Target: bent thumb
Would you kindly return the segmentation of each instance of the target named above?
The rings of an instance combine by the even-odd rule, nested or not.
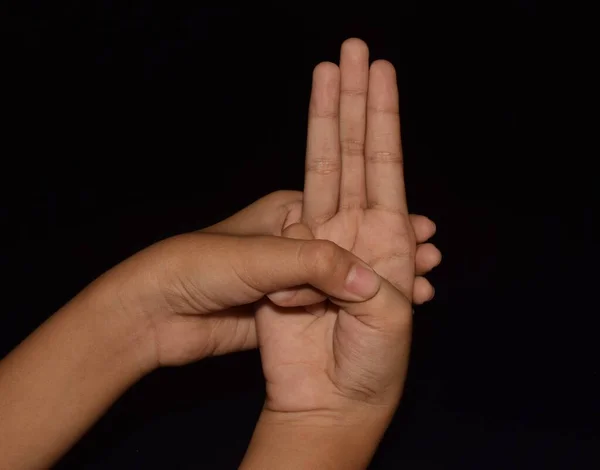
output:
[[[382,280],[371,268],[351,253],[332,242],[321,240],[299,240],[270,236],[238,237],[234,236],[193,233],[173,238],[171,242],[172,260],[166,264],[173,273],[173,278],[184,284],[181,291],[198,298],[192,299],[198,313],[207,313],[254,302],[270,293],[299,286],[309,285],[332,297],[351,302],[360,302],[372,298],[379,289]]]

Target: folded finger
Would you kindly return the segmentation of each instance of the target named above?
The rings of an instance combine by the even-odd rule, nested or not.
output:
[[[424,243],[436,233],[436,227],[435,223],[428,218],[422,215],[414,214],[410,214],[410,219],[416,239],[416,243]]]
[[[415,258],[415,273],[418,275],[426,274],[441,263],[442,257],[440,250],[434,245],[430,243],[426,243],[417,246]]]

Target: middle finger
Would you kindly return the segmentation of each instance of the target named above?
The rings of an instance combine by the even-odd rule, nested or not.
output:
[[[341,81],[340,88],[340,144],[342,164],[342,169],[340,193],[340,209],[366,208],[366,193],[364,159],[364,155],[366,120],[366,109],[369,74],[369,53],[367,45],[360,39],[351,38],[342,43],[340,58]]]

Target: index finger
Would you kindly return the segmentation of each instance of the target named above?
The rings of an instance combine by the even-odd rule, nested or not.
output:
[[[341,170],[341,164],[339,146],[339,126],[338,119],[340,94],[339,90],[340,78],[340,70],[335,64],[324,62],[316,67],[313,74],[313,84],[310,101],[307,139],[303,209],[302,218],[311,226],[316,223],[320,224],[331,218],[337,211]]]

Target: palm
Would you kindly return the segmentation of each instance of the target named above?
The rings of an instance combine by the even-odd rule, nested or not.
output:
[[[374,209],[340,211],[330,220],[318,226],[313,227],[314,238],[330,240],[350,251],[369,264],[396,286],[405,286],[407,296],[414,277],[414,250],[415,246],[413,230],[408,218],[401,214]]]
[[[353,252],[394,285],[410,302],[414,280],[416,244],[405,202],[399,128],[397,91],[393,66],[384,62],[375,63],[369,71],[367,47],[361,41],[349,40],[342,47],[340,70],[332,64],[321,64],[315,71],[310,109],[305,188],[301,223],[308,226],[316,238],[330,240]],[[296,411],[327,408],[341,394],[351,398],[367,399],[373,387],[388,387],[398,375],[398,368],[406,368],[411,317],[407,318],[405,340],[399,341],[392,335],[383,335],[374,327],[330,304],[324,314],[309,315],[303,310],[292,312],[265,302],[257,310],[257,329],[267,387],[267,406],[277,410]],[[405,310],[398,315],[407,316]]]

